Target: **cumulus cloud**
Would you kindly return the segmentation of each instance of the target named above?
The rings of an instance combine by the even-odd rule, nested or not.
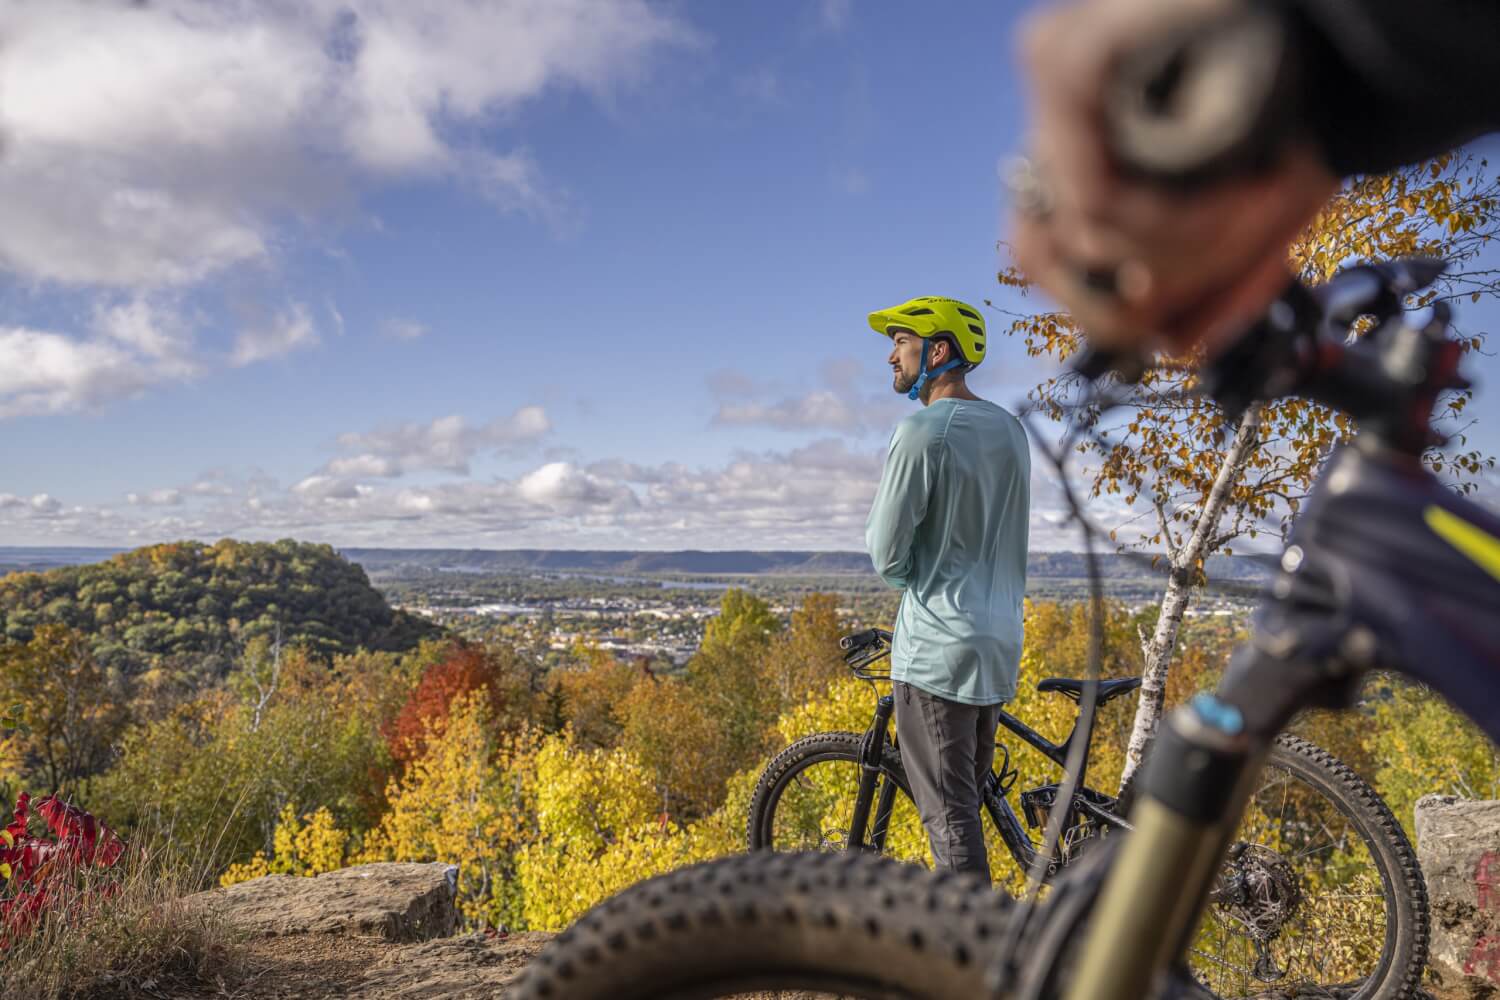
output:
[[[319,341],[319,336],[306,307],[299,303],[294,303],[284,310],[263,322],[240,331],[236,337],[230,359],[231,364],[238,367],[282,357],[295,351],[316,345]]]
[[[198,497],[231,496],[237,492],[229,471],[222,469],[214,469],[202,473],[191,483],[182,488],[179,492]]]
[[[349,454],[333,460],[322,470],[323,474],[343,479],[366,478],[393,478],[418,470],[438,470],[467,475],[470,461],[479,455],[512,452],[537,441],[550,432],[552,424],[543,407],[528,406],[484,424],[472,426],[460,415],[446,416],[425,424],[410,423],[363,433],[350,433],[339,436],[338,447]]]
[[[47,493],[39,493],[27,498],[7,493],[0,493],[0,511],[9,512],[12,516],[31,517],[42,517],[55,515],[63,510],[63,503]]]
[[[0,325],[0,418],[76,411],[132,396],[155,384],[192,378],[201,370],[190,329],[171,309],[139,298],[130,301],[96,306],[90,332],[83,335]]]
[[[906,411],[891,392],[871,392],[868,378],[861,385],[861,376],[871,371],[868,364],[854,358],[837,358],[823,363],[818,370],[823,386],[798,394],[781,392],[742,373],[727,370],[714,372],[707,377],[709,390],[719,405],[710,423],[726,427],[761,427],[794,432],[838,432],[851,435],[886,434]]]
[[[695,42],[691,30],[646,0],[480,0],[463,4],[418,5],[392,0],[316,0],[252,4],[181,0],[137,4],[52,0],[44,5],[9,4],[0,10],[5,59],[0,66],[0,133],[7,138],[5,168],[0,174],[0,266],[32,280],[134,288],[192,284],[234,265],[266,258],[279,242],[281,218],[301,217],[365,184],[398,175],[460,179],[505,210],[543,211],[547,193],[528,155],[475,148],[454,137],[496,120],[551,88],[569,86],[597,92],[640,74],[647,57],[664,47]]]
[[[712,422],[717,425],[759,425],[785,430],[831,429],[840,430],[857,430],[863,425],[863,416],[854,402],[830,390],[816,390],[800,397],[786,398],[770,404],[754,402],[721,405]]]
[[[177,506],[183,503],[183,495],[180,490],[171,488],[164,488],[141,493],[132,492],[127,494],[127,502],[136,506]]]
[[[53,540],[102,544],[139,543],[185,537],[211,540],[226,536],[265,540],[291,536],[347,545],[423,545],[459,547],[742,548],[861,549],[864,526],[883,463],[883,449],[854,447],[841,440],[825,438],[794,449],[739,452],[723,463],[695,467],[675,462],[645,464],[613,459],[584,464],[570,461],[545,462],[515,476],[414,485],[378,479],[367,482],[322,471],[284,489],[261,475],[244,481],[219,474],[205,480],[234,486],[228,493],[194,493],[190,487],[176,489],[181,503],[151,504],[145,491],[129,506],[67,507],[45,494],[31,499],[0,494],[0,532],[33,544]],[[1057,489],[1037,466],[1032,519],[1032,548],[1078,548],[1078,534],[1055,515]]]

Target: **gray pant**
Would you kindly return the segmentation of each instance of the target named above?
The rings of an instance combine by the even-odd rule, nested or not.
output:
[[[972,706],[933,695],[899,681],[894,686],[897,740],[906,774],[927,833],[937,869],[974,872],[989,877],[989,871],[981,818],[982,789],[993,762],[1000,705]]]

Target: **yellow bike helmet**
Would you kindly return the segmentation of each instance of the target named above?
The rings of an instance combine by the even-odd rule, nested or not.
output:
[[[986,332],[984,319],[978,311],[962,301],[943,297],[923,296],[898,305],[870,313],[868,318],[872,329],[888,337],[898,330],[907,330],[924,339],[921,366],[918,378],[908,394],[910,399],[918,399],[922,388],[929,379],[961,365],[970,369],[982,362],[986,352]],[[960,356],[930,372],[927,366],[928,348],[931,338],[946,337],[952,340]]]

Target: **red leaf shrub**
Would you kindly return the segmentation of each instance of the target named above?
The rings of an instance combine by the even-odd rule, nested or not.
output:
[[[502,666],[482,649],[456,643],[445,658],[425,668],[420,680],[384,733],[391,756],[403,765],[421,756],[430,730],[442,731],[448,718],[450,706],[455,697],[484,690],[492,710],[498,711],[503,704]]]
[[[86,874],[111,869],[121,860],[126,844],[110,829],[91,814],[51,794],[37,801],[34,812],[42,818],[50,835],[35,836],[29,831],[32,808],[29,793],[22,792],[18,797],[12,819],[0,837],[0,863],[9,869],[8,879],[0,889],[0,947],[25,931],[50,907],[76,905],[82,898],[113,892],[110,883],[86,884]]]

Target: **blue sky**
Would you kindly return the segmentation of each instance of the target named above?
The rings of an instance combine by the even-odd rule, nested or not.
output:
[[[343,545],[670,548],[857,548],[888,430],[910,404],[890,393],[884,342],[863,324],[867,311],[925,293],[1017,305],[995,285],[1002,214],[996,164],[1021,148],[1024,128],[1012,46],[1023,4],[784,0],[751,4],[576,0],[407,5],[377,0],[222,5],[180,0],[121,10],[61,0],[0,15],[12,41],[0,60],[0,374],[0,539],[9,544],[140,544],[182,537],[301,538]],[[1047,369],[999,338],[975,386],[1001,403],[1016,401]],[[1035,483],[1034,548],[1077,547],[1056,529],[1057,493],[1039,470]],[[1482,423],[1498,404],[1480,399]]]

